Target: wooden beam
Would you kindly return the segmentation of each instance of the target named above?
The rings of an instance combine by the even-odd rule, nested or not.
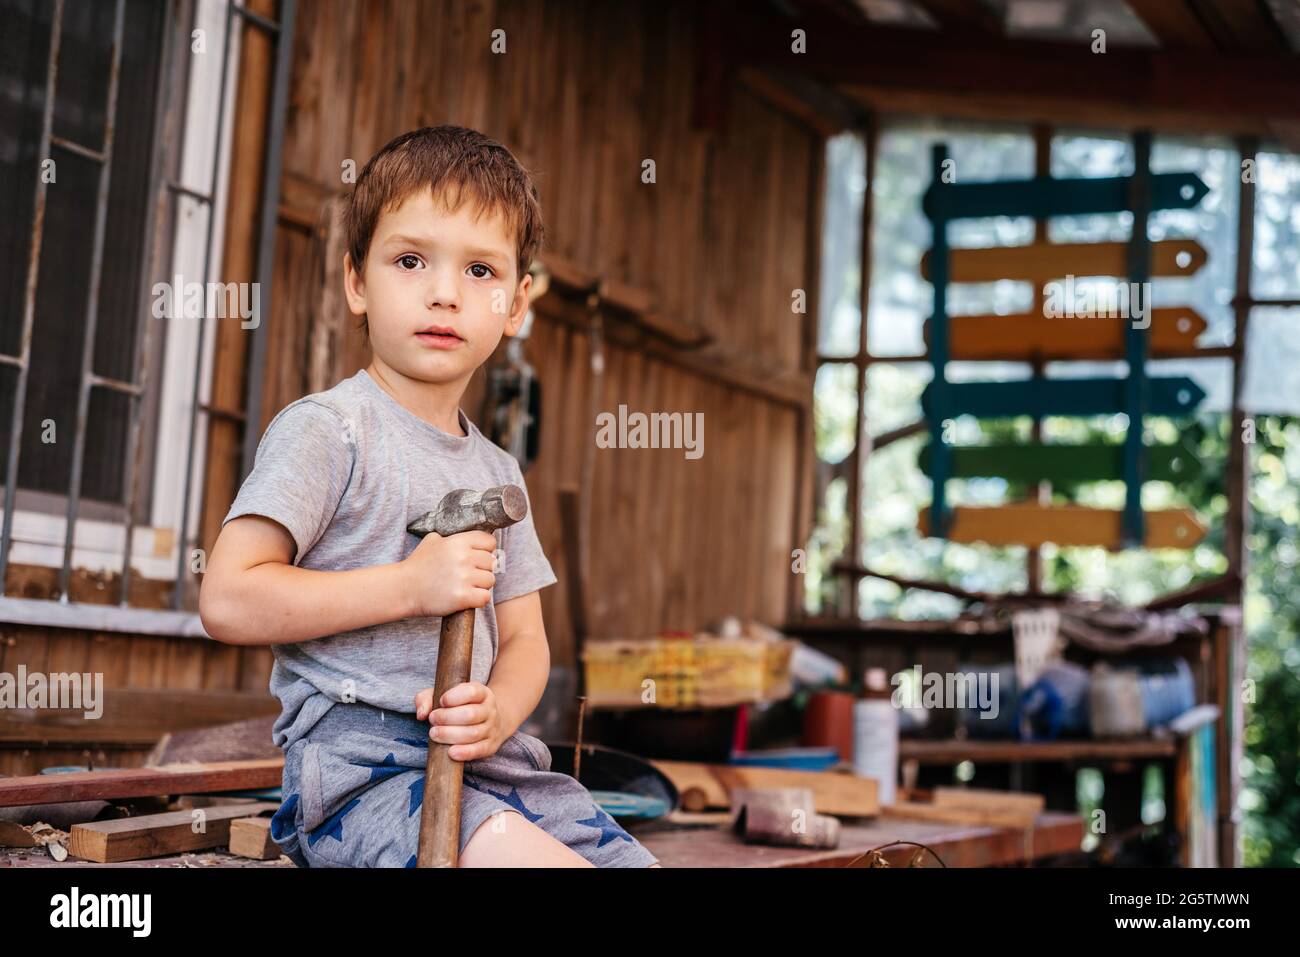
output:
[[[992,282],[1004,280],[1030,281],[1040,285],[1068,277],[1125,277],[1127,272],[1125,259],[1128,243],[1123,241],[1094,243],[1033,243],[1029,245],[951,249],[949,261],[949,282]],[[1151,277],[1188,277],[1199,271],[1208,262],[1208,252],[1195,239],[1166,239],[1151,244]],[[927,251],[921,258],[920,270],[923,278],[930,279],[930,255]]]
[[[1272,54],[1289,50],[1289,44],[1269,10],[1267,0],[1186,0],[1214,38],[1219,49],[1232,53],[1251,53]]]
[[[1043,506],[1033,503],[1017,503],[995,507],[958,507],[951,510],[951,522],[947,537],[951,541],[1002,546],[1056,544],[1064,546],[1096,546],[1118,550],[1122,543],[1122,511],[1069,505]],[[1142,545],[1147,548],[1191,548],[1203,538],[1206,531],[1189,509],[1170,509],[1146,512],[1146,537]],[[918,511],[918,528],[923,536],[929,536],[929,509],[924,507]]]
[[[262,716],[279,715],[279,700],[265,693],[129,688],[106,688],[103,692],[102,712],[98,719],[86,719],[85,709],[30,708],[26,709],[0,708],[0,743],[44,746],[102,745],[151,747],[167,732],[212,726]]]
[[[740,66],[793,70],[839,87],[876,86],[903,90],[975,95],[1010,94],[1083,104],[1103,104],[1141,110],[1171,110],[1203,115],[1300,118],[1300,73],[1295,56],[1282,54],[1249,56],[1110,48],[1105,54],[1093,54],[1088,38],[1073,42],[1008,39],[973,42],[963,33],[851,24],[802,9],[794,19],[748,11],[729,20],[728,56]],[[792,51],[789,30],[797,26],[808,32],[807,54]]]
[[[280,786],[282,779],[284,759],[179,764],[147,768],[133,768],[0,778],[0,807],[165,795],[261,789]]]
[[[270,819],[265,817],[242,817],[231,821],[229,827],[229,852],[233,855],[259,860],[276,860],[282,852],[279,846],[272,840],[270,832]]]
[[[926,116],[971,120],[1020,132],[1027,123],[1059,122],[1061,116],[1070,116],[1072,128],[1135,131],[1147,129],[1159,132],[1193,135],[1218,134],[1259,136],[1268,144],[1291,144],[1292,151],[1300,141],[1297,124],[1243,113],[1199,113],[1191,105],[1178,108],[1144,108],[1118,102],[1094,102],[1063,96],[1047,96],[1022,90],[1001,93],[969,90],[950,91],[905,89],[879,84],[864,84],[842,87],[844,93],[881,116],[907,118]]]
[[[1036,358],[1043,360],[1089,360],[1122,359],[1124,354],[1124,327],[1126,320],[1101,317],[1050,318],[1040,314],[955,316],[949,319],[950,352],[952,359],[1026,361]],[[1152,308],[1149,340],[1152,357],[1182,354],[1195,348],[1195,341],[1207,328],[1207,322],[1191,307]]]
[[[770,72],[745,68],[739,75],[739,81],[780,112],[795,119],[819,136],[828,137],[862,124],[866,110],[852,98],[798,74]]]
[[[1209,51],[1217,48],[1217,43],[1192,6],[1179,0],[1126,0],[1127,5],[1143,22],[1159,42],[1161,48],[1169,50],[1192,50]]]
[[[996,477],[1025,482],[1050,481],[1057,484],[1123,479],[1123,446],[1118,444],[1093,443],[1074,445],[1034,443],[1004,443],[982,446],[955,447],[952,451],[952,478]],[[1147,481],[1187,482],[1199,475],[1202,467],[1194,449],[1187,444],[1148,446]],[[919,460],[921,468],[928,472],[929,448],[923,449]]]
[[[70,828],[69,856],[102,863],[115,863],[199,850],[228,845],[232,821],[262,812],[274,812],[280,805],[272,802],[210,807],[79,824]]]
[[[968,34],[972,33],[984,36],[1001,36],[1004,32],[1004,25],[1001,19],[983,3],[978,0],[912,0],[943,29]]]

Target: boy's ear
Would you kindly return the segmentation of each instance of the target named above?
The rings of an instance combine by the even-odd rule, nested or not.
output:
[[[350,253],[344,252],[344,279],[345,293],[350,311],[355,316],[360,317],[366,315],[366,308],[365,289],[363,276],[355,267],[351,260]]]
[[[532,278],[531,274],[526,273],[517,288],[510,315],[507,318],[503,334],[508,337],[512,337],[518,333],[522,325],[530,304],[529,290],[532,284]]]

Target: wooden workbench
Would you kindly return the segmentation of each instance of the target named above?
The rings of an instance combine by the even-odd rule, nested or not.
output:
[[[1043,812],[1033,827],[1026,829],[958,825],[884,818],[842,822],[840,847],[827,851],[745,844],[725,827],[681,827],[658,822],[636,827],[632,832],[666,867],[841,867],[873,848],[894,841],[915,841],[931,847],[949,867],[974,867],[1023,864],[1049,856],[1078,851],[1083,837],[1083,819],[1075,814]],[[891,866],[905,866],[919,848],[905,844],[883,851]],[[925,855],[923,866],[938,867],[932,856]]]

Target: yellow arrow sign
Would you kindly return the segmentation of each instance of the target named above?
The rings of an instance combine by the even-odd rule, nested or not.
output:
[[[956,360],[990,360],[1027,361],[1035,357],[1047,360],[1123,359],[1125,352],[1125,333],[1131,320],[1101,316],[1052,318],[1030,313],[1001,316],[993,315],[954,316],[949,319],[950,358]],[[1151,326],[1148,332],[1150,353],[1154,357],[1184,353],[1194,347],[1196,339],[1206,330],[1207,322],[1190,306],[1151,309]],[[927,322],[926,337],[928,343],[929,326]]]
[[[1099,509],[1073,505],[1046,506],[1030,503],[1018,503],[995,507],[956,507],[949,512],[949,540],[967,543],[979,542],[1000,546],[1015,545],[1038,546],[1048,543],[1069,546],[1098,546],[1117,550],[1122,545],[1122,514],[1120,510]],[[1145,512],[1146,539],[1143,544],[1148,548],[1190,548],[1202,539],[1206,531],[1189,509],[1172,509]],[[918,512],[918,526],[923,537],[929,534],[929,508],[923,508]]]
[[[1030,245],[950,250],[949,282],[989,282],[1003,280],[1031,281],[1039,285],[1069,276],[1088,277],[1125,277],[1127,273],[1127,242],[1104,242],[1100,243],[1035,243]],[[1204,266],[1209,254],[1197,241],[1189,239],[1171,239],[1151,243],[1151,277],[1184,277],[1192,275]],[[930,252],[926,252],[921,259],[921,275],[930,279]]]

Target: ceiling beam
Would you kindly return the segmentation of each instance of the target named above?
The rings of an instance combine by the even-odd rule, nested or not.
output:
[[[1087,39],[1074,43],[995,39],[972,43],[968,36],[944,32],[849,24],[804,10],[794,19],[757,15],[745,9],[728,22],[728,52],[738,66],[793,71],[840,88],[862,87],[965,96],[999,95],[1048,100],[1058,103],[1203,115],[1209,123],[1242,118],[1300,120],[1300,57],[1277,55],[1232,56],[1218,53],[1114,49],[1094,55]],[[792,52],[789,32],[796,27],[806,30],[807,53]],[[1068,112],[1058,118],[1068,123]]]
[[[1288,51],[1289,45],[1268,7],[1266,0],[1186,0],[1216,40],[1220,50],[1232,53],[1276,53]]]
[[[914,4],[922,9],[943,29],[977,33],[996,36],[1004,34],[1004,23],[982,0],[913,0]]]
[[[1216,41],[1192,7],[1181,0],[1126,0],[1127,5],[1157,39],[1161,48],[1168,50],[1212,50],[1217,48]]]

